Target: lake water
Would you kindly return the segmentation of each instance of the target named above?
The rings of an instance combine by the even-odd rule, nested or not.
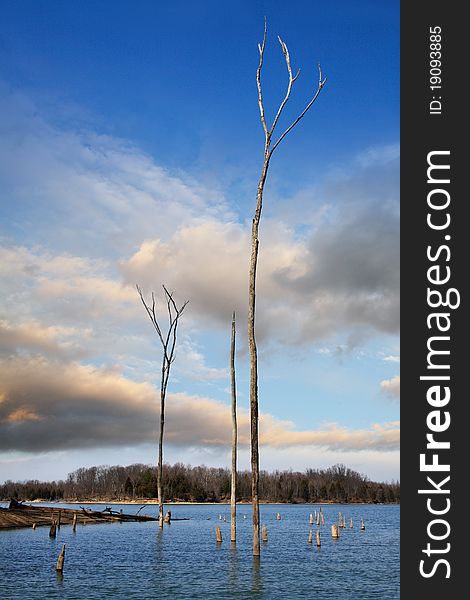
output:
[[[251,505],[238,506],[236,548],[230,544],[230,507],[226,505],[169,505],[173,517],[189,517],[189,521],[174,522],[160,530],[157,523],[119,523],[78,526],[75,535],[70,526],[62,526],[55,539],[48,538],[49,528],[0,530],[0,599],[42,600],[48,598],[83,600],[114,598],[147,600],[152,599],[281,599],[391,600],[399,598],[399,505],[322,505],[325,523],[321,528],[322,544],[318,550],[314,541],[317,526],[313,524],[314,542],[308,545],[309,514],[320,507],[309,505],[261,505],[261,523],[268,527],[268,542],[262,544],[260,560],[254,560],[251,553]],[[331,524],[338,521],[339,510],[347,518],[347,527],[340,530],[340,540],[332,540]],[[67,544],[63,578],[56,575],[55,564],[63,543]],[[114,508],[133,514],[140,506],[115,504]],[[222,528],[223,544],[217,545],[215,541],[215,525]],[[157,506],[146,506],[140,514],[157,515]],[[365,520],[366,531],[359,530],[361,517]],[[353,518],[354,529],[349,528],[349,517]],[[75,507],[65,503],[53,506]],[[281,521],[276,520],[277,511],[281,513]],[[106,507],[91,505],[96,510]]]

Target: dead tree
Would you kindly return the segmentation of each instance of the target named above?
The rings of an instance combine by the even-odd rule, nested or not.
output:
[[[159,439],[158,456],[157,479],[157,491],[159,507],[159,526],[163,527],[164,518],[163,514],[164,510],[162,487],[163,461],[163,444],[166,396],[171,366],[175,359],[175,353],[177,338],[177,329],[179,320],[188,302],[184,302],[182,306],[178,308],[173,298],[173,294],[163,285],[168,315],[168,329],[165,335],[158,322],[156,311],[156,302],[154,293],[151,294],[151,304],[148,304],[144,298],[141,288],[137,285],[136,287],[145,308],[160,341],[162,346],[162,357],[160,399]]]
[[[317,99],[327,79],[323,77],[320,65],[318,65],[318,81],[317,86],[311,99],[296,119],[273,141],[273,137],[280,118],[290,97],[293,85],[299,76],[300,70],[293,76],[288,48],[282,39],[278,38],[285,60],[288,76],[288,80],[286,94],[280,103],[274,119],[269,128],[266,120],[262,93],[261,78],[267,31],[265,19],[263,42],[258,45],[259,55],[259,64],[256,75],[258,91],[258,99],[261,121],[265,137],[263,164],[257,189],[255,214],[252,222],[251,251],[249,273],[248,337],[250,356],[250,397],[251,443],[252,491],[253,526],[253,555],[257,557],[260,553],[259,526],[259,499],[258,495],[259,481],[258,419],[258,373],[257,348],[255,338],[255,313],[256,279],[259,245],[259,227],[262,209],[264,188],[271,158],[274,152],[281,142],[306,114]]]
[[[233,312],[232,318],[231,351],[231,365],[230,369],[231,373],[231,388],[232,400],[231,404],[232,412],[232,461],[231,484],[231,542],[236,542],[236,487],[237,465],[237,423],[236,400],[236,388],[235,365],[235,339],[236,335],[235,322],[235,312]]]

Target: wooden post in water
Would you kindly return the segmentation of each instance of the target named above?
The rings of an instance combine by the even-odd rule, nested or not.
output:
[[[352,530],[353,526],[353,520],[351,516],[350,521],[350,527]]]
[[[72,530],[75,534],[76,531],[77,519],[77,513],[74,513],[73,519]]]
[[[54,519],[50,528],[49,535],[49,537],[54,538],[56,537],[56,522]]]
[[[164,522],[167,524],[170,524],[171,522],[171,512],[172,511],[168,510],[164,518]]]
[[[65,556],[65,544],[63,544],[63,545],[56,564],[56,571],[60,573],[64,572],[63,571]]]
[[[343,519],[342,514],[343,513],[339,512],[339,528],[343,528]]]
[[[320,547],[321,545],[321,539],[320,532],[321,531],[317,530],[316,535],[316,543],[317,547]]]
[[[216,542],[218,543],[222,543],[222,533],[219,525],[216,525]]]
[[[311,528],[309,532],[308,543],[312,544],[311,543],[313,542],[313,533]]]
[[[316,522],[317,526],[320,526],[320,513],[318,513],[317,516],[317,520]]]
[[[33,523],[32,528],[34,531],[36,529],[37,525],[36,523]]]
[[[310,514],[309,523],[312,524],[314,523],[314,519],[313,514]]]
[[[332,524],[331,528],[332,532],[332,538],[334,539],[338,539],[339,537],[339,529],[337,525],[336,524]]]
[[[361,526],[361,530],[365,530],[365,525],[363,517],[362,519]]]
[[[277,514],[277,520],[281,520],[281,516],[279,511]]]
[[[321,517],[322,525],[326,524],[325,523],[325,519],[323,514],[322,512]]]
[[[265,526],[263,526],[262,529],[262,540],[265,544],[268,540],[267,527]]]

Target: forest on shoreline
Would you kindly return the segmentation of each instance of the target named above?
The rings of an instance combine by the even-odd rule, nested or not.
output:
[[[147,500],[156,498],[156,468],[148,465],[133,464],[128,466],[103,466],[80,468],[69,474],[66,480],[43,482],[33,480],[18,482],[8,481],[0,485],[0,499],[7,501],[13,499],[21,501],[43,500],[48,501],[123,501]],[[283,503],[318,503],[322,502],[355,503],[398,503],[400,499],[400,486],[398,482],[375,482],[343,465],[335,465],[326,469],[308,469],[303,472],[286,471],[260,472],[259,491],[260,501]],[[163,492],[166,502],[226,502],[230,500],[230,469],[199,466],[194,467],[180,463],[172,465],[164,464]],[[237,475],[237,502],[251,502],[251,472],[241,470]]]

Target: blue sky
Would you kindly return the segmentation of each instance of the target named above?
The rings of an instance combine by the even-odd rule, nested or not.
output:
[[[333,1],[329,3],[217,2],[81,2],[4,2],[0,50],[1,303],[0,308],[0,478],[61,477],[78,466],[154,461],[159,357],[157,344],[133,286],[138,282],[147,293],[165,283],[181,301],[189,299],[169,393],[166,460],[228,466],[230,437],[228,360],[231,310],[238,311],[238,377],[241,432],[241,467],[250,464],[247,444],[248,370],[246,346],[247,275],[250,226],[263,149],[255,76],[265,14],[268,22],[268,39],[262,76],[267,115],[272,117],[285,91],[286,73],[277,34],[288,44],[294,69],[302,68],[279,130],[284,130],[308,102],[316,85],[318,61],[329,80],[313,108],[276,151],[268,174],[261,234],[257,321],[260,358],[261,466],[266,469],[324,467],[340,461],[376,479],[398,479],[399,397],[399,205],[399,2]]]

